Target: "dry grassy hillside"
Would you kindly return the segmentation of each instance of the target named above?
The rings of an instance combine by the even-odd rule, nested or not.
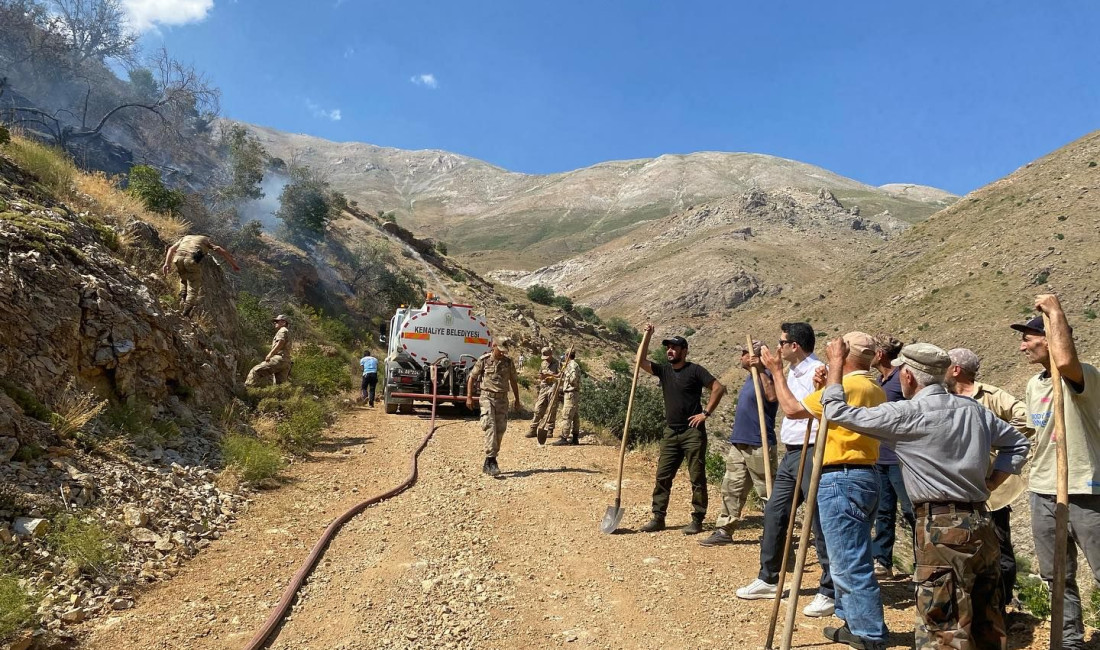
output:
[[[876,250],[854,258],[835,251],[831,242],[821,249],[833,256],[836,273],[822,273],[817,280],[774,297],[752,300],[725,317],[669,318],[673,329],[694,326],[695,353],[719,365],[734,363],[732,346],[749,331],[770,342],[777,337],[779,321],[803,319],[813,322],[821,334],[831,335],[854,328],[893,332],[905,341],[924,340],[946,347],[969,346],[984,357],[983,378],[1021,393],[1027,376],[1035,371],[1024,364],[1017,352],[1017,335],[1007,327],[1034,314],[1030,307],[1035,294],[1052,290],[1062,295],[1083,359],[1100,363],[1097,313],[1100,309],[1100,131],[1088,135],[973,193]],[[639,319],[651,314],[647,305],[636,312]]]

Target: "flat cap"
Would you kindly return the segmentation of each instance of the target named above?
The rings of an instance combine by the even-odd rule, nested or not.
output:
[[[874,357],[876,348],[874,338],[865,332],[853,331],[844,335],[843,339],[849,348],[849,354],[869,359]]]
[[[943,376],[951,363],[951,359],[948,353],[937,346],[927,343],[913,343],[903,347],[898,357],[891,362],[892,366],[897,367],[903,365],[907,365],[914,369],[936,376]]]
[[[759,356],[764,343],[759,340],[752,340],[752,350],[748,349],[744,344],[738,345],[737,348],[740,352],[748,352],[753,355]]]

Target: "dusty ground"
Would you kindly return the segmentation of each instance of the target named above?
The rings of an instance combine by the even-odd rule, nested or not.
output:
[[[413,489],[358,516],[338,534],[271,649],[595,647],[599,648],[756,648],[762,643],[771,601],[739,601],[732,592],[756,576],[760,513],[750,513],[733,546],[706,550],[674,528],[657,534],[600,534],[596,527],[613,495],[616,448],[592,445],[538,448],[533,440],[522,438],[527,422],[512,422],[500,456],[503,475],[495,480],[481,475],[481,434],[475,422],[446,418],[421,458],[420,481]],[[134,610],[86,624],[85,649],[148,648],[241,648],[265,618],[327,522],[355,503],[397,484],[408,472],[407,455],[426,431],[426,419],[359,409],[343,417],[311,461],[293,466],[284,488],[261,495],[233,529],[195,559],[176,578],[142,593]],[[647,520],[652,462],[642,454],[630,454],[626,472],[624,529],[635,529]],[[883,585],[892,647],[910,647],[913,611],[910,583],[898,581]],[[799,617],[795,646],[828,647],[819,630],[836,620]],[[686,478],[677,478],[668,524],[686,524],[690,507]],[[1046,628],[1026,626],[1012,637],[1010,648],[1045,648]],[[809,567],[800,605],[807,604],[818,576],[816,565]]]

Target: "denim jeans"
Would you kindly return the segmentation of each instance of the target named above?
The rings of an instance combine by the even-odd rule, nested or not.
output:
[[[796,502],[794,492],[802,446],[787,445],[773,480],[773,491],[764,508],[764,529],[760,542],[760,570],[757,577],[768,584],[777,585],[779,572],[785,569],[782,565],[783,546],[792,506],[802,505],[809,488],[815,446],[809,446],[799,492]],[[815,510],[812,524],[815,538],[814,543],[821,571],[818,593],[830,598],[834,598],[834,588],[830,573],[830,558],[818,514]]]
[[[1068,536],[1064,549],[1057,549],[1055,545],[1055,497],[1047,495],[1042,495],[1032,492],[1030,496],[1032,528],[1041,577],[1050,587],[1053,577],[1053,562],[1055,553],[1066,553],[1066,582],[1063,617],[1063,649],[1072,650],[1085,647],[1083,620],[1080,593],[1076,577],[1079,557],[1078,548],[1082,551],[1096,581],[1100,586],[1100,495],[1078,494],[1069,494]]]
[[[899,464],[877,464],[880,485],[878,509],[875,517],[873,547],[873,558],[889,567],[893,567],[893,549],[895,541],[897,506],[900,501],[903,518],[912,536],[915,530],[915,517],[913,507],[905,489]]]
[[[870,641],[884,642],[887,635],[879,586],[873,574],[871,527],[879,496],[878,472],[874,466],[850,466],[832,469],[827,465],[821,476],[817,498],[821,526],[825,535],[830,561],[831,575],[835,590],[835,616],[845,621],[852,633]]]

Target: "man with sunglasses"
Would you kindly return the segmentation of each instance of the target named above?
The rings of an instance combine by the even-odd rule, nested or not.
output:
[[[655,363],[648,360],[648,349],[643,350],[641,368],[657,377],[663,392],[667,425],[661,438],[655,488],[653,492],[651,520],[640,528],[640,532],[656,532],[665,528],[665,518],[673,479],[681,463],[686,461],[692,486],[692,521],[681,530],[685,534],[701,533],[708,503],[705,462],[707,444],[705,421],[717,407],[726,388],[703,367],[687,361],[688,343],[683,336],[674,336],[661,341],[666,349],[667,364]],[[706,408],[701,407],[702,388],[708,388],[710,392]],[[651,334],[654,329],[652,324],[646,324],[645,331]]]
[[[773,489],[764,509],[764,530],[761,537],[760,570],[757,578],[748,585],[737,590],[736,596],[743,599],[770,599],[775,597],[782,560],[787,526],[794,497],[795,484],[807,426],[812,428],[798,501],[799,505],[805,498],[809,487],[813,461],[817,424],[813,419],[785,418],[780,429],[780,443],[786,448],[773,479]],[[789,365],[785,383],[796,399],[800,400],[814,392],[813,380],[815,371],[824,364],[814,355],[815,335],[812,326],[805,322],[782,323],[777,353]],[[829,569],[829,558],[819,520],[815,513],[813,524],[816,551],[821,571],[818,594],[802,612],[815,618],[833,615],[835,591]]]

